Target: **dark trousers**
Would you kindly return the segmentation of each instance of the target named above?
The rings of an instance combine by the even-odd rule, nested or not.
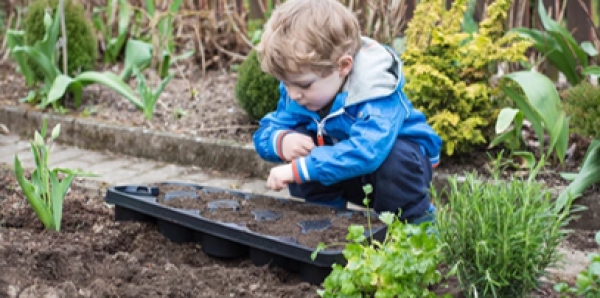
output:
[[[369,195],[370,207],[379,213],[386,211],[397,213],[401,209],[400,219],[410,221],[417,220],[425,216],[430,209],[429,187],[432,180],[432,167],[428,158],[424,156],[419,145],[413,142],[398,138],[396,142],[388,156],[375,172],[327,186],[315,181],[300,184],[292,183],[288,185],[291,196],[302,198],[309,202],[324,202],[342,199],[364,207],[363,201],[366,195],[361,187],[370,183],[374,191]],[[316,135],[304,129],[296,131],[312,136],[316,144]],[[332,145],[327,139],[325,145]]]

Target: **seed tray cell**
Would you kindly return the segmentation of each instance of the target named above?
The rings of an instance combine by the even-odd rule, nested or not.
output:
[[[219,200],[209,202],[205,211],[170,207],[157,201],[162,186],[181,186],[190,187],[198,191],[168,191],[163,198],[163,203],[174,198],[187,198],[202,201],[202,194],[213,193],[223,193],[250,200],[257,197],[273,199],[273,205],[292,203],[288,200],[272,196],[256,195],[244,192],[189,183],[175,182],[164,182],[151,185],[122,185],[110,187],[107,191],[104,201],[115,205],[115,221],[138,221],[154,223],[162,234],[171,241],[179,243],[190,242],[199,243],[206,254],[218,258],[234,258],[249,257],[253,263],[260,266],[268,264],[298,273],[301,279],[312,284],[320,284],[331,271],[333,263],[344,264],[345,260],[341,250],[326,250],[319,252],[314,261],[310,258],[315,248],[302,245],[292,236],[274,236],[258,233],[241,224],[223,222],[212,220],[202,214],[220,211],[235,212],[245,207],[234,200]],[[304,232],[327,230],[332,224],[331,218],[299,221],[296,226]],[[274,225],[285,216],[285,212],[265,209],[251,210],[252,217],[258,222],[272,221]],[[338,217],[365,216],[363,212],[344,210],[336,212]],[[385,237],[386,226],[373,230],[373,238],[381,240]],[[364,235],[369,237],[367,230]]]

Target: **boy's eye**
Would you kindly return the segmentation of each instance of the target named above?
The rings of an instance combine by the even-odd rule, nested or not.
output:
[[[311,87],[312,83],[308,83],[310,84],[301,85],[297,85],[302,89],[307,89]]]

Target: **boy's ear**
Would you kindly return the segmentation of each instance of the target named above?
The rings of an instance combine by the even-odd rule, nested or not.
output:
[[[342,56],[338,59],[338,63],[340,75],[345,76],[346,76],[351,72],[353,64],[353,57],[347,54]]]

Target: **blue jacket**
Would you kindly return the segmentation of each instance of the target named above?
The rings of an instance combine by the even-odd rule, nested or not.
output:
[[[253,137],[255,148],[260,157],[270,162],[283,162],[280,147],[283,136],[298,127],[304,127],[310,131],[330,139],[335,145],[315,147],[308,156],[291,161],[296,182],[317,181],[327,185],[374,172],[382,164],[394,145],[398,137],[413,141],[420,144],[423,153],[430,158],[432,165],[437,165],[442,143],[441,139],[426,122],[426,118],[423,113],[413,108],[412,104],[402,90],[405,80],[400,59],[392,50],[368,38],[363,37],[363,47],[354,58],[354,65],[341,92],[336,96],[328,115],[322,118],[315,112],[309,110],[290,99],[283,84],[279,85],[280,97],[276,111],[269,113],[260,121],[259,126]]]

